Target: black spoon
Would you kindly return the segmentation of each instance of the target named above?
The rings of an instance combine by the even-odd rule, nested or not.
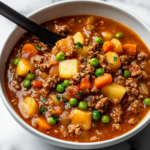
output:
[[[65,38],[65,36],[60,35],[53,32],[32,21],[27,18],[21,14],[11,8],[5,4],[1,2],[0,3],[0,14],[2,15],[13,22],[27,31],[31,33],[42,40],[43,41],[49,45],[53,47],[58,40]]]

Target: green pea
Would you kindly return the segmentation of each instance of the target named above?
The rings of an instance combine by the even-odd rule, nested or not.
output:
[[[100,68],[95,71],[95,76],[98,76],[96,77],[103,75],[105,72],[105,70]]]
[[[65,59],[65,54],[61,52],[57,54],[56,57],[57,61],[61,61]]]
[[[99,65],[99,60],[96,58],[92,58],[90,61],[90,65],[96,67],[100,66]]]
[[[150,105],[150,98],[146,98],[145,100],[144,98],[144,102],[146,105]]]
[[[103,39],[101,37],[97,37],[95,40],[95,42],[100,43],[98,44],[103,44]]]
[[[50,117],[52,118],[48,118],[48,123],[51,124],[56,124],[57,122],[57,118],[55,117]]]
[[[64,85],[66,88],[68,86],[70,81],[66,79],[66,81],[65,79],[63,83]]]
[[[84,110],[86,110],[88,107],[87,103],[83,101],[82,101],[78,104],[78,108]]]
[[[70,105],[75,106],[78,104],[78,100],[75,98],[71,98],[69,101]]]
[[[64,85],[60,84],[58,84],[56,89],[57,91],[57,92],[61,93],[65,91],[65,89]]]
[[[30,80],[26,80],[23,82],[23,86],[26,88],[30,88],[31,86],[31,81]]]
[[[122,38],[123,37],[123,33],[119,32],[118,33],[117,32],[115,36],[117,37],[115,38]]]
[[[109,123],[110,121],[110,120],[109,116],[105,115],[103,115],[101,119],[103,123]]]
[[[96,120],[100,118],[100,113],[98,111],[94,111],[92,112],[93,120]]]
[[[33,80],[34,79],[34,75],[32,74],[27,74],[25,78],[27,79],[25,80]]]
[[[130,72],[128,70],[124,70],[123,75],[123,76],[127,78],[128,77],[130,76]]]
[[[17,58],[16,58],[13,63],[14,63],[15,66],[17,66],[19,61],[21,60]]]

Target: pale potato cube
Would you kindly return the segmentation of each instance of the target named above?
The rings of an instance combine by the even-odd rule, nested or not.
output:
[[[61,102],[61,101],[57,99],[57,95],[55,94],[50,94],[49,96],[53,101],[55,106],[60,106]],[[58,95],[58,97],[59,97],[59,96]]]
[[[114,42],[115,48],[114,47],[113,51],[120,55],[123,53],[123,50],[121,42],[117,39],[115,38],[114,37],[111,41],[113,44]]]
[[[19,108],[23,116],[27,119],[32,118],[35,114],[39,114],[39,108],[37,102],[33,99],[35,98],[30,97],[26,97],[26,98],[19,102]]]
[[[77,59],[71,59],[69,60],[70,59],[62,61],[59,63],[59,74],[61,78],[70,78],[71,77],[78,72],[78,63]]]
[[[121,66],[120,58],[117,53],[113,52],[107,52],[105,55],[107,60],[109,64],[109,68],[110,67],[112,72],[114,72],[120,68]]]
[[[109,31],[104,31],[100,34],[102,34],[102,37],[104,41],[109,41],[115,36]]]
[[[75,109],[72,113],[71,116],[71,120],[72,118],[71,124],[80,124],[83,131],[84,130],[90,130],[91,128],[92,119],[91,112],[90,111],[86,111],[80,110]]]
[[[78,43],[79,41],[83,46],[84,42],[84,37],[82,33],[81,32],[77,32],[73,37],[74,39],[74,43]]]
[[[101,93],[105,95],[106,97],[110,98],[110,100],[114,101],[112,100],[116,98],[121,101],[123,97],[126,92],[126,88],[114,82],[112,83],[108,85],[106,85],[106,86],[101,88]]]
[[[87,52],[88,46],[83,46],[83,48],[77,49],[77,53],[81,55],[85,58],[87,58]]]
[[[17,75],[22,76],[26,76],[28,73],[30,69],[30,73],[32,71],[31,68],[32,70],[30,62],[29,61],[29,60],[23,58],[21,59],[20,60],[17,66],[16,71]]]

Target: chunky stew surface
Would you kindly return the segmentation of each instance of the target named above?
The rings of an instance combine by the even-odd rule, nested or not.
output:
[[[93,142],[102,141],[114,138],[123,134],[131,130],[145,117],[149,110],[150,100],[149,96],[150,88],[150,80],[149,76],[150,72],[149,50],[139,37],[131,30],[125,26],[115,21],[103,17],[88,15],[80,15],[76,16],[71,16],[54,19],[41,25],[59,34],[66,35],[68,37],[56,42],[56,46],[52,48],[30,33],[25,33],[13,49],[6,64],[4,81],[6,94],[14,109],[25,122],[34,128],[50,136],[69,141],[80,142]]]

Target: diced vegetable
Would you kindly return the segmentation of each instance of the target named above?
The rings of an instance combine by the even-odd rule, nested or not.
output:
[[[103,123],[109,123],[110,121],[110,120],[109,116],[105,115],[103,115],[101,119]]]
[[[112,43],[114,42],[109,41],[105,41],[107,42],[104,42],[103,46],[103,50],[105,53],[111,51],[113,51],[115,47],[116,46]]]
[[[34,74],[28,73],[30,74],[27,74],[25,78],[27,79],[25,80],[33,80],[35,78]]]
[[[14,60],[14,65],[17,66],[19,61],[21,60],[17,58]]]
[[[150,105],[150,98],[147,98],[145,99],[144,100],[145,105]]]
[[[130,72],[128,70],[124,70],[123,75],[124,77],[128,78],[130,76]]]
[[[56,60],[59,61],[61,61],[65,59],[65,54],[61,52],[59,52],[56,56]]]
[[[90,65],[96,67],[100,66],[99,65],[99,60],[96,58],[92,58],[90,61]]]
[[[100,76],[95,79],[94,84],[97,88],[100,88],[107,85],[108,83],[109,85],[112,81],[113,80],[111,74],[105,73],[104,75]]]
[[[123,33],[121,32],[117,32],[115,36],[117,37],[115,38],[122,38],[123,37]]]
[[[81,32],[77,32],[73,37],[74,39],[74,43],[78,43],[78,42],[82,44],[83,46],[84,42],[84,37],[82,33]]]
[[[91,87],[91,85],[90,76],[86,76],[84,79],[83,77],[80,83],[80,87],[82,90],[85,89],[90,89]]]
[[[115,45],[115,49],[114,47],[113,52],[115,52],[119,55],[121,55],[123,52],[122,44],[121,43],[118,39],[114,38],[110,41]]]
[[[139,89],[141,94],[149,95],[148,89],[146,84],[141,82],[140,84],[139,82]]]
[[[22,58],[25,58],[30,59],[31,57],[36,55],[37,53],[38,55],[38,50],[36,48],[34,44],[25,44],[22,49]]]
[[[40,117],[38,121],[38,126],[39,130],[44,131],[51,129],[51,125],[49,124],[45,118],[41,117]]]
[[[81,101],[80,103],[79,101],[78,107],[79,109],[86,110],[88,107],[87,103],[85,101]]]
[[[93,120],[98,120],[100,117],[100,113],[98,111],[94,111],[93,110],[92,115]]]
[[[77,59],[69,59],[67,60],[61,61],[59,64],[59,74],[61,78],[69,78],[73,76],[74,74],[78,72],[78,63]]]
[[[55,55],[53,53],[51,56],[50,62],[51,60],[51,65],[56,65],[60,63],[58,62]]]
[[[32,118],[35,114],[39,114],[39,108],[37,102],[33,99],[35,98],[29,97],[27,97],[21,101],[19,101],[19,108],[23,116],[27,119]]]
[[[23,58],[21,59],[20,60],[18,63],[16,70],[17,75],[22,76],[26,76],[30,70],[31,73],[32,71],[32,70],[29,60]]]
[[[95,72],[95,76],[97,77],[103,75],[105,72],[105,70],[101,68],[97,69]]]
[[[75,106],[78,104],[78,100],[75,98],[71,98],[69,101],[70,105]]]
[[[63,84],[66,88],[68,86],[70,81],[67,79],[65,80],[64,80]]]
[[[101,37],[97,37],[95,40],[95,42],[100,43],[98,44],[103,44],[103,39]]]
[[[95,16],[91,16],[87,18],[87,24],[94,25],[96,21],[96,17]]]
[[[105,54],[106,56],[106,58],[109,64],[109,68],[110,67],[112,72],[114,72],[118,70],[121,66],[120,58],[117,53],[113,52],[109,52]]]
[[[77,53],[84,57],[85,58],[87,58],[87,52],[88,46],[83,46],[83,50],[82,48],[78,49],[77,48]]]
[[[42,72],[38,75],[43,79],[45,79],[50,75],[46,72]]]
[[[106,87],[101,88],[101,93],[108,97],[109,99],[110,97],[110,100],[114,101],[112,100],[116,98],[121,101],[123,97],[126,92],[126,88],[114,82],[110,84],[105,86]]]
[[[65,89],[64,85],[60,84],[58,84],[56,89],[57,91],[57,92],[61,93],[65,91]]]
[[[102,34],[102,37],[104,41],[110,41],[114,36],[111,32],[107,31],[104,31],[100,34]]]
[[[70,123],[73,124],[80,124],[83,131],[84,130],[90,130],[91,129],[92,117],[91,112],[89,111],[77,110],[75,109],[71,115],[72,122]]]
[[[53,125],[57,123],[57,118],[55,117],[50,117],[52,118],[48,118],[48,123]]]
[[[135,56],[136,54],[136,45],[134,44],[125,44],[124,46],[123,44],[123,49],[126,54],[131,56]]]
[[[43,81],[36,79],[32,81],[32,87],[35,88],[41,88],[43,83]]]
[[[50,94],[49,96],[53,101],[55,106],[60,106],[61,104],[60,97],[58,95],[54,94]]]
[[[31,81],[30,80],[26,80],[23,82],[23,86],[26,88],[30,88],[31,86]]]
[[[54,65],[56,66],[52,66],[49,71],[50,77],[54,77],[54,75],[60,76],[59,75],[59,65]]]

